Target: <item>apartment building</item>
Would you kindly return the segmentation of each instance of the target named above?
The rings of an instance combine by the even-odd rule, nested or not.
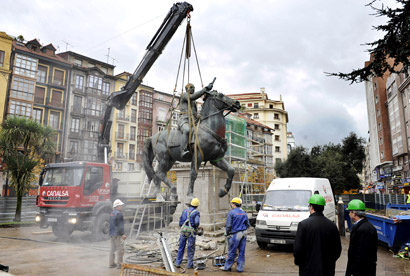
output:
[[[67,86],[70,76],[71,64],[56,54],[56,49],[52,44],[42,45],[36,38],[26,43],[18,41],[13,41],[11,63],[11,81],[7,95],[6,106],[6,116],[17,115],[32,118],[41,123],[49,126],[57,131],[57,135],[55,138],[57,149],[55,157],[56,163],[61,160],[64,149],[64,140],[65,126],[64,121],[66,114],[66,106],[68,90]]]
[[[154,96],[153,111],[153,116],[152,135],[163,130],[168,129],[168,125],[172,129],[177,129],[178,125],[177,126],[179,115],[179,111],[174,109],[177,107],[179,100],[179,96],[175,96],[175,97],[171,94],[169,94],[155,90]]]
[[[13,38],[4,32],[0,32],[0,123],[3,122],[3,118],[5,114],[5,107],[8,84],[9,84],[9,79],[11,72],[11,62],[12,44]]]
[[[386,81],[390,74],[389,72],[386,72],[383,77],[373,77],[365,82],[366,95],[367,111],[368,112],[370,145],[368,150],[370,171],[367,173],[372,182],[366,183],[367,189],[378,190],[387,192],[390,187],[391,190],[392,176],[392,166],[393,162],[392,155],[392,151],[391,134],[389,122],[389,113],[387,107],[388,102],[386,90]],[[399,103],[392,99],[392,102]],[[364,63],[366,67],[368,62]],[[392,62],[390,59],[388,62]]]
[[[260,92],[252,93],[234,94],[226,95],[233,99],[237,100],[241,103],[244,112],[250,113],[252,115],[252,119],[261,123],[273,129],[274,129],[273,143],[273,160],[274,164],[279,160],[285,160],[288,154],[287,145],[287,132],[288,114],[284,107],[284,103],[281,98],[278,100],[270,100],[265,92],[265,88],[261,88]]]
[[[393,178],[392,185],[393,190],[409,186],[410,180],[409,160],[410,138],[410,131],[409,120],[410,116],[409,112],[410,88],[409,84],[410,80],[408,72],[404,73],[394,74],[388,77],[386,84],[387,90],[387,106],[389,117],[389,122],[391,137],[391,142],[393,163],[392,170]]]
[[[97,161],[97,148],[100,124],[100,120],[104,112],[107,99],[114,89],[115,78],[113,75],[114,66],[71,51],[61,53],[57,55],[72,65],[72,70],[71,77],[69,81],[69,95],[66,103],[68,112],[65,120],[67,127],[65,138],[66,142],[65,147],[64,156],[67,160],[80,161]]]

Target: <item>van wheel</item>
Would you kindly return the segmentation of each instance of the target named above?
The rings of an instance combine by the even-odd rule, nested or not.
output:
[[[96,219],[96,223],[95,224],[93,233],[96,240],[101,241],[110,239],[109,238],[109,231],[110,215],[106,213],[100,213]]]
[[[258,246],[262,249],[266,249],[268,244],[266,242],[262,242],[257,240],[257,242]]]

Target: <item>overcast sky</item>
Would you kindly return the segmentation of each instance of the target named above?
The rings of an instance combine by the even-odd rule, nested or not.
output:
[[[351,131],[366,139],[368,128],[364,83],[352,84],[334,77],[326,77],[324,72],[349,72],[362,66],[369,57],[365,43],[381,38],[382,34],[371,27],[384,23],[385,19],[372,16],[372,8],[364,6],[371,0],[286,0],[264,1],[254,0],[189,0],[195,9],[191,14],[191,25],[204,85],[216,77],[214,89],[227,94],[257,92],[264,87],[270,99],[279,100],[281,95],[289,116],[288,131],[293,132],[297,145],[309,147],[331,143],[340,143]],[[109,50],[108,63],[116,65],[115,75],[124,71],[133,72],[145,53],[145,48],[159,27],[174,1],[92,0],[31,0],[1,0],[0,30],[12,36],[23,35],[27,41],[36,38],[44,45],[51,43],[62,52],[68,50],[106,62]],[[186,22],[184,21],[161,55],[146,76],[143,83],[163,92],[172,93],[176,82],[179,60]],[[196,65],[192,59],[190,75],[191,82],[200,87]],[[392,4],[392,0],[377,1],[375,5]],[[181,90],[181,75],[178,84],[178,91]]]

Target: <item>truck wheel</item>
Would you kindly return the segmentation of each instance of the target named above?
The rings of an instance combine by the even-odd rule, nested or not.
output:
[[[69,226],[65,226],[64,224],[54,224],[56,225],[52,225],[52,230],[55,236],[60,239],[67,240],[73,231],[73,228]]]
[[[110,215],[106,213],[101,213],[97,216],[96,223],[94,229],[94,237],[98,240],[100,241],[109,239],[109,231]]]
[[[266,242],[262,242],[257,240],[257,242],[258,246],[262,249],[266,249],[268,244]]]

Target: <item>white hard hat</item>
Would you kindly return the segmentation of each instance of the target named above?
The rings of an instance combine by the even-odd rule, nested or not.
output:
[[[113,204],[113,208],[116,208],[117,206],[121,206],[125,204],[119,199],[116,199]]]

